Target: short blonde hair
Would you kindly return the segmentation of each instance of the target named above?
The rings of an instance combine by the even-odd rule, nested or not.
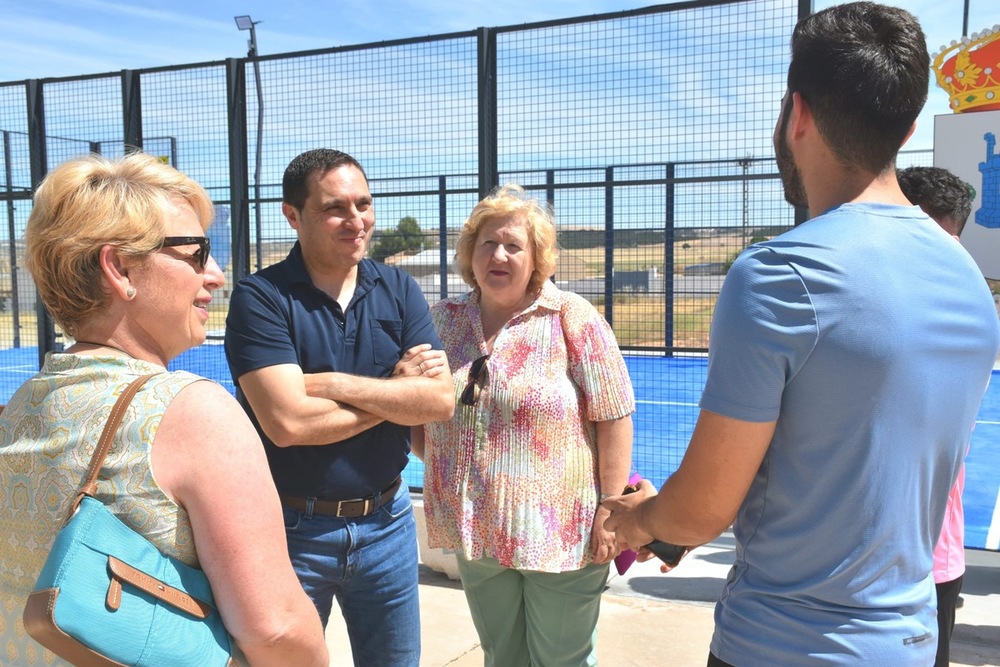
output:
[[[183,200],[192,206],[204,231],[211,224],[215,210],[206,191],[188,176],[153,157],[142,153],[135,153],[115,160],[94,154],[70,160],[57,167],[44,178],[34,194],[34,205],[26,226],[26,263],[44,303],[56,321],[68,335],[74,335],[79,326],[110,305],[110,296],[104,289],[99,257],[102,246],[113,245],[122,255],[141,258],[158,250],[164,239],[164,213],[173,200]]]
[[[524,189],[517,184],[509,183],[498,188],[476,205],[464,225],[456,245],[455,265],[465,282],[478,292],[479,288],[472,269],[472,257],[478,235],[483,225],[499,218],[515,215],[525,223],[534,261],[534,269],[527,286],[527,291],[535,295],[547,280],[555,274],[558,252],[554,215],[549,207],[538,200],[527,196]]]

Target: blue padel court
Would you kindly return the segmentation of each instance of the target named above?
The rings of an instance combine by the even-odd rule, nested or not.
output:
[[[635,430],[633,461],[637,471],[658,486],[678,467],[698,415],[698,402],[705,378],[707,362],[703,357],[626,356],[635,391],[638,410],[633,417]],[[993,379],[979,412],[966,465],[965,509],[966,547],[1000,550],[1000,410],[1000,370],[994,370]],[[171,364],[171,369],[184,369],[215,380],[234,393],[235,388],[228,371],[222,345],[209,343],[184,353]],[[0,350],[0,403],[5,403],[16,388],[38,369],[38,351],[34,347]],[[422,487],[423,465],[414,458],[404,473],[404,478],[411,487]]]

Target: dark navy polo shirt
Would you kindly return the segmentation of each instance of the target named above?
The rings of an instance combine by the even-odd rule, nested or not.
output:
[[[347,440],[327,445],[277,447],[266,437],[238,384],[243,374],[268,366],[291,363],[299,365],[305,373],[333,371],[387,379],[407,348],[429,342],[436,350],[443,347],[432,322],[425,297],[411,276],[405,272],[365,258],[358,266],[357,286],[345,313],[337,302],[312,284],[297,242],[286,259],[239,281],[231,296],[225,339],[227,361],[237,387],[237,396],[261,435],[278,492],[288,495],[342,500],[369,496],[388,487],[408,464],[410,428],[385,421]]]

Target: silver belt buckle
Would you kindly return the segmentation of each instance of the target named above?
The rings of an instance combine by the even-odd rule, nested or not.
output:
[[[338,518],[343,516],[342,511],[342,505],[345,503],[349,503],[364,502],[363,516],[370,514],[369,503],[374,503],[373,499],[370,498],[358,499],[354,499],[338,501],[336,515]]]

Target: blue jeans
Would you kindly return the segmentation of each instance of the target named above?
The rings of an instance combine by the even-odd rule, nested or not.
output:
[[[391,502],[365,517],[346,519],[283,508],[290,558],[299,579],[318,610],[325,629],[331,612],[332,600],[336,597],[345,621],[355,665],[370,667],[418,667],[420,652],[420,631],[418,589],[418,550],[416,530],[408,487],[404,482]]]

